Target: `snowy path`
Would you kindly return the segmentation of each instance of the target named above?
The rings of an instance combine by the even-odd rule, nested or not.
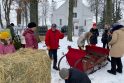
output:
[[[89,76],[90,80],[91,78],[92,83],[124,83],[124,73],[121,74],[117,73],[117,75],[112,75],[108,73],[107,72],[108,68],[109,70],[111,66],[110,67],[110,62],[108,65],[101,69],[90,75]],[[74,48],[79,48],[77,47],[77,43],[76,40],[77,42],[77,37],[73,37],[73,42],[69,42],[67,41],[67,37],[63,38],[65,39],[60,40],[60,49],[58,49],[58,61],[61,57],[62,55],[63,57],[62,52],[67,53],[68,49],[67,51],[67,46],[69,45]],[[64,83],[64,79],[63,81],[59,76],[59,75],[58,71],[57,71],[53,69],[52,70],[52,65],[51,67],[51,83]],[[67,63],[65,57],[62,61],[60,66],[61,68],[64,67],[68,68],[69,67]],[[45,49],[47,48],[43,46],[46,45],[43,43],[45,42],[39,44],[39,46],[40,49]],[[98,42],[99,40],[98,46],[102,46],[101,40],[99,36]],[[124,56],[122,59],[123,65],[124,63]],[[123,70],[124,72],[124,69]]]

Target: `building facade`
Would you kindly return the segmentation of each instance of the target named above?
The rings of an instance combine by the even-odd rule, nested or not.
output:
[[[88,30],[92,27],[93,19],[93,13],[89,10],[91,9],[87,7],[83,4],[82,0],[75,0],[74,8],[73,12],[74,10],[73,15],[73,20],[74,30],[74,34],[77,35],[79,34],[79,29],[81,29],[81,28],[85,30],[86,31],[90,31]],[[55,23],[60,27],[67,25],[68,25],[68,21],[69,7],[69,2],[68,4],[69,0],[66,0],[59,8],[53,11],[52,18],[51,22],[54,23]]]

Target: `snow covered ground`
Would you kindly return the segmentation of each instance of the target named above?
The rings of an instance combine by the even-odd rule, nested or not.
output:
[[[107,74],[107,70],[111,68],[110,63],[109,64],[101,69],[90,75],[89,76],[90,80],[91,78],[92,83],[124,83],[124,73],[121,74],[117,73],[117,75],[112,75],[108,73]],[[58,60],[64,55],[61,53],[64,53],[62,52],[67,53],[68,50],[67,47],[69,45],[74,48],[78,48],[77,45],[77,38],[79,37],[73,37],[73,42],[71,42],[67,41],[67,37],[63,38],[65,39],[60,40],[60,48],[58,50]],[[59,75],[58,71],[57,71],[53,69],[52,68],[52,64],[51,66],[51,83],[64,83],[64,79],[63,81],[59,76]],[[61,61],[60,68],[69,68],[69,65],[67,63],[66,58],[65,58]],[[46,49],[44,42],[40,43],[39,44],[39,48],[42,49]],[[102,46],[101,40],[99,36],[97,47],[98,46]],[[124,65],[124,58],[122,58],[122,61]],[[124,69],[123,70],[124,72]]]

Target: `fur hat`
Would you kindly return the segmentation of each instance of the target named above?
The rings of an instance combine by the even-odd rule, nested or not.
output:
[[[62,68],[59,72],[60,77],[63,79],[67,78],[69,75],[69,70],[66,68]]]

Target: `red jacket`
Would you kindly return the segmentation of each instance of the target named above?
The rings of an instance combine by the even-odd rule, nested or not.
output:
[[[52,29],[49,29],[46,34],[45,41],[45,43],[47,47],[50,47],[50,49],[58,49],[59,45],[59,39],[62,39],[64,36],[65,35],[58,30],[52,31]]]
[[[25,47],[28,48],[38,49],[38,43],[36,38],[34,34],[34,31],[33,31],[29,28],[25,30],[23,34],[23,35],[25,38],[26,43]]]

